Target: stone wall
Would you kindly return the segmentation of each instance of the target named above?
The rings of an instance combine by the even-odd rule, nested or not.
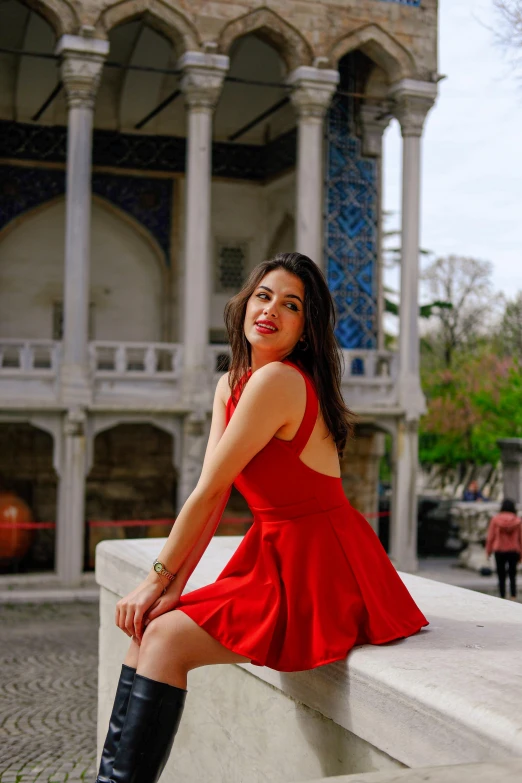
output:
[[[218,51],[228,53],[235,38],[256,30],[278,47],[290,68],[303,64],[311,64],[319,56],[334,65],[347,50],[366,46],[384,64],[388,62],[392,51],[399,63],[396,78],[416,75],[427,80],[437,67],[437,0],[422,0],[419,7],[401,1],[393,2],[382,0],[317,0],[313,3],[296,0],[270,0],[261,6],[257,0],[216,0],[211,4],[203,0],[179,0],[162,3],[158,0],[125,0],[119,3],[105,3],[100,0],[83,0],[72,7],[63,0],[40,0],[38,6],[59,33],[79,33],[81,26],[94,27],[96,36],[105,36],[112,27],[147,11],[148,20],[169,37],[179,51],[216,43]]]

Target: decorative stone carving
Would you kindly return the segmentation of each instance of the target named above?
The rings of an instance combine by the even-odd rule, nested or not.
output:
[[[384,70],[391,82],[415,76],[417,70],[417,66],[411,52],[404,48],[392,35],[376,24],[371,23],[362,26],[338,39],[327,54],[332,65],[336,65],[342,57],[348,53],[359,49]]]
[[[219,40],[219,50],[224,53],[228,53],[235,40],[248,34],[256,33],[267,40],[276,49],[287,66],[291,70],[301,65],[309,65],[312,61],[312,50],[309,44],[299,31],[270,8],[264,7],[250,11],[246,14],[231,21],[223,28]]]
[[[191,109],[206,109],[210,111],[214,110],[219,98],[225,75],[229,67],[229,60],[228,56],[192,51],[184,54],[178,62],[178,67],[182,70],[181,85],[187,107]]]
[[[64,434],[68,437],[80,437],[85,435],[85,428],[87,419],[86,410],[83,406],[74,406],[68,410],[64,423]]]
[[[391,115],[386,107],[381,103],[370,103],[361,105],[360,114],[362,124],[363,136],[362,152],[364,156],[375,157],[380,157],[382,153],[382,137],[391,119]]]
[[[424,82],[408,79],[404,79],[391,87],[389,94],[393,102],[392,111],[400,123],[403,136],[422,136],[425,121],[428,113],[434,104],[437,93],[437,84],[429,82]]]
[[[197,49],[200,43],[199,33],[195,25],[181,9],[172,7],[175,4],[170,4],[161,0],[121,0],[123,1],[109,4],[97,4],[105,6],[94,23],[96,32],[99,37],[107,35],[111,30],[120,25],[139,17],[146,16],[152,25],[170,41],[177,52]]]
[[[69,35],[64,35],[58,42],[56,53],[61,59],[61,73],[69,108],[86,108],[93,109],[104,61],[109,51],[109,43],[103,40]]]
[[[291,100],[300,118],[314,118],[323,121],[339,81],[339,74],[337,70],[321,69],[308,66],[300,66],[290,74],[287,80],[287,84],[292,87]]]

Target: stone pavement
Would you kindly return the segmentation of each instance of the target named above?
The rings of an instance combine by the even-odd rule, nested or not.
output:
[[[0,783],[81,783],[93,783],[96,776],[96,723],[97,701],[98,609],[97,603],[69,602],[68,603],[6,604],[0,607]]]

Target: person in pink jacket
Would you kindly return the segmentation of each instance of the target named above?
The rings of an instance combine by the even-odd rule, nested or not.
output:
[[[493,552],[495,556],[501,598],[505,598],[506,578],[506,566],[509,573],[511,600],[516,600],[516,578],[517,564],[522,560],[522,520],[517,516],[515,503],[511,500],[504,499],[499,513],[491,519],[488,529],[486,543],[486,552],[489,557]]]

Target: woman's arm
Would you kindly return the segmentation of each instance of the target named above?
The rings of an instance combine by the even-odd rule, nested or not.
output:
[[[145,625],[156,617],[175,608],[191,575],[195,569],[210,542],[213,537],[229,498],[231,488],[224,494],[216,506],[198,541],[179,570],[173,583],[167,588],[167,592],[158,598],[146,614]]]
[[[271,362],[253,373],[245,387],[232,418],[213,450],[206,456],[198,484],[183,506],[158,557],[170,572],[178,573],[204,533],[215,509],[237,476],[250,461],[270,440],[280,428],[290,420],[295,410],[296,403],[305,391],[303,377],[295,369],[280,362]],[[116,624],[130,636],[141,637],[144,615],[162,594],[163,586],[152,568],[145,581],[129,595],[119,601],[116,608]],[[197,556],[196,551],[190,559],[193,563]]]
[[[230,496],[231,490],[231,485],[218,499],[206,525],[194,547],[177,573],[175,582],[177,595],[180,596],[190,576],[196,567],[214,534]],[[206,466],[211,455],[214,451],[226,428],[226,405],[230,392],[228,380],[229,373],[225,373],[219,380],[216,387],[214,398],[210,431],[204,458],[202,469]]]
[[[271,362],[253,373],[245,387],[234,413],[222,436],[203,467],[198,484],[185,503],[158,558],[171,572],[176,573],[181,567],[202,533],[221,495],[231,486],[235,479],[248,463],[271,439],[280,428],[290,420],[305,383],[301,375],[293,368],[278,362]]]

